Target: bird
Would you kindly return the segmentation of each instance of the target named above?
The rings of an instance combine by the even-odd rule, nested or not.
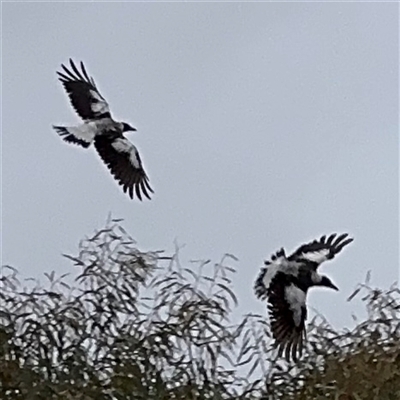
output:
[[[298,247],[291,255],[287,256],[283,247],[272,255],[270,260],[266,260],[254,284],[255,296],[262,300],[267,300],[267,305],[270,322],[270,327],[274,341],[274,346],[278,351],[278,357],[284,356],[287,361],[297,362],[302,353],[306,337],[305,323],[307,316],[306,298],[309,289],[317,285],[335,290],[339,290],[335,284],[326,276],[317,272],[319,266],[325,261],[333,259],[342,249],[354,240],[346,233],[340,235],[333,233],[329,237],[325,235],[315,240]]]
[[[154,192],[150,185],[148,177],[143,167],[138,150],[123,134],[130,131],[137,131],[129,123],[115,121],[112,117],[108,103],[100,93],[94,80],[87,72],[83,62],[80,61],[80,71],[71,58],[70,61],[70,68],[61,63],[62,71],[57,71],[58,78],[66,92],[74,109],[83,122],[77,126],[59,126],[53,125],[53,128],[65,142],[75,144],[84,148],[88,148],[93,143],[100,157],[123,190],[132,199],[136,196],[140,201],[144,196],[149,199]]]

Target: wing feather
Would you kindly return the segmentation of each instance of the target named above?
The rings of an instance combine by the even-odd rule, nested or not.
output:
[[[254,288],[256,296],[261,299],[265,299],[267,296],[269,287],[272,279],[278,271],[282,271],[284,270],[288,273],[293,272],[288,262],[285,252],[286,251],[282,248],[275,253],[271,255],[271,259],[264,262],[265,266],[261,270],[255,282]]]
[[[113,176],[122,187],[123,191],[129,195],[132,200],[135,196],[142,201],[142,195],[150,199],[149,192],[154,193],[150,186],[148,178],[143,168],[139,154],[136,148],[130,141],[123,137],[115,137],[103,135],[96,137],[94,142],[96,149],[104,163],[105,163]]]
[[[60,81],[63,85],[70,99],[72,106],[80,117],[85,120],[91,120],[103,118],[111,118],[109,106],[107,102],[98,90],[94,81],[88,74],[82,61],[80,64],[82,72],[76,66],[72,59],[70,59],[70,69],[63,65],[61,65],[63,72],[57,72]]]
[[[272,280],[268,292],[268,307],[272,334],[275,340],[275,345],[278,349],[279,356],[285,355],[285,357],[288,361],[292,358],[295,362],[299,356],[301,356],[303,349],[303,340],[305,336],[305,322],[307,315],[306,302],[305,304],[306,293],[296,286],[291,277],[279,271]]]
[[[307,262],[313,265],[315,269],[323,262],[330,259],[333,259],[343,248],[354,240],[353,238],[349,238],[347,232],[338,236],[335,233],[326,238],[326,234],[319,239],[302,245],[292,254],[288,257],[288,261]]]

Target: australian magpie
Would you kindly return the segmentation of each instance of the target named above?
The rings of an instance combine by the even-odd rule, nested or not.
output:
[[[354,238],[349,238],[347,233],[339,235],[331,234],[327,239],[324,235],[320,239],[302,245],[287,258],[283,248],[272,255],[271,260],[265,261],[262,269],[256,280],[254,287],[256,296],[263,300],[267,298],[271,330],[279,356],[285,355],[286,360],[297,360],[297,356],[301,356],[304,341],[306,337],[305,322],[307,317],[306,298],[308,289],[313,286],[324,286],[335,290],[339,290],[328,277],[319,274],[317,270],[320,264],[327,260],[332,259],[347,245],[352,242]]]
[[[70,69],[62,64],[63,72],[57,72],[58,76],[68,95],[74,109],[84,122],[77,126],[52,126],[66,142],[73,143],[86,148],[93,142],[96,149],[103,161],[107,166],[114,177],[122,187],[124,191],[128,193],[132,200],[136,193],[137,199],[142,200],[142,193],[150,200],[150,193],[154,193],[145,172],[137,149],[130,141],[123,136],[124,132],[137,130],[126,122],[118,122],[112,119],[108,103],[100,93],[92,77],[87,74],[84,64],[80,62],[81,72],[70,58]]]

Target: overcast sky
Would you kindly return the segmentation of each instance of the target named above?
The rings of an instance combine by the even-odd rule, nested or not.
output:
[[[372,269],[372,284],[388,288],[399,276],[399,142],[398,138],[399,86],[399,4],[377,3],[60,3],[3,3],[2,24],[2,189],[3,228],[2,263],[16,266],[25,276],[40,277],[45,271],[74,272],[73,266],[60,254],[77,254],[79,239],[104,226],[108,213],[125,220],[125,225],[143,250],[174,249],[174,240],[183,245],[182,259],[219,259],[227,252],[237,255],[235,289],[240,302],[239,313],[265,313],[265,306],[253,297],[253,282],[264,259],[283,245],[288,251],[322,234],[349,232],[356,240],[334,261],[321,268],[341,290],[337,292],[315,289],[308,301],[336,327],[352,325],[350,314],[361,306],[345,301],[358,282],[364,281],[367,271]],[[149,201],[132,201],[121,191],[92,148],[86,150],[64,143],[51,128],[52,124],[71,125],[78,121],[54,72],[71,57],[77,61],[83,60],[117,119],[131,123],[139,131],[128,135],[138,148],[156,195]]]

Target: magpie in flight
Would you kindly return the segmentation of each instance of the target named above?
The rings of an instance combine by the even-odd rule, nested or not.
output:
[[[79,145],[87,149],[93,141],[98,153],[114,177],[122,187],[124,192],[128,192],[131,199],[135,196],[141,201],[143,195],[150,199],[150,193],[154,193],[150,185],[149,180],[145,172],[137,149],[122,133],[137,130],[125,122],[118,122],[112,119],[108,103],[100,93],[93,79],[86,71],[84,64],[80,62],[81,72],[70,58],[70,69],[62,64],[63,72],[57,72],[60,81],[64,87],[75,110],[84,122],[77,126],[53,126],[57,133],[67,142]]]
[[[283,248],[276,252],[265,264],[256,280],[254,287],[256,296],[263,300],[267,298],[271,330],[279,356],[285,355],[286,361],[297,360],[297,356],[301,356],[304,342],[306,338],[305,321],[307,317],[306,298],[308,289],[313,286],[322,286],[337,290],[339,290],[328,277],[319,274],[317,270],[320,264],[327,260],[333,259],[345,246],[352,242],[354,238],[349,238],[347,233],[339,235],[333,234],[326,238],[325,234],[319,239],[300,246],[294,253],[287,257]]]

